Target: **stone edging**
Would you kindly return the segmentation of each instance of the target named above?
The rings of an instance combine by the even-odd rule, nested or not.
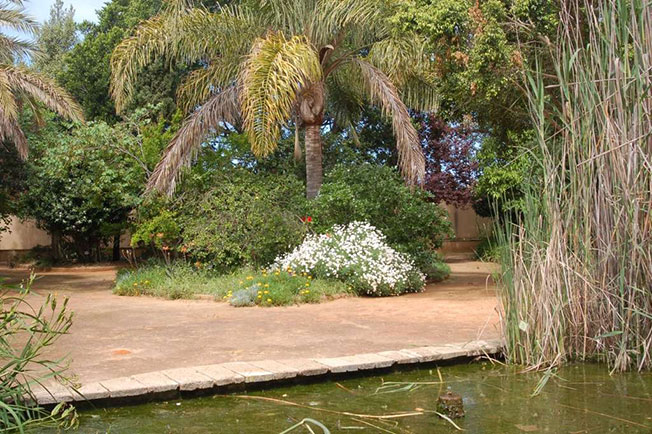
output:
[[[449,360],[459,358],[499,354],[502,349],[502,342],[475,340],[467,343],[420,347],[392,351],[328,358],[269,360],[246,362],[230,362],[218,364],[165,370],[112,379],[86,384],[75,390],[56,384],[34,391],[34,397],[39,405],[50,405],[62,402],[99,401],[105,402],[152,397],[159,395],[169,395],[173,393],[198,391],[223,388],[228,386],[279,382],[299,377],[310,377],[387,368],[397,365],[405,365]]]

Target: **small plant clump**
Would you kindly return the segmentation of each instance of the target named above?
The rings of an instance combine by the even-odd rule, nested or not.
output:
[[[335,225],[330,232],[320,235],[308,235],[302,244],[288,254],[278,257],[272,266],[273,270],[294,270],[298,273],[306,273],[322,278],[339,280],[346,283],[354,292],[360,295],[385,296],[421,291],[425,283],[425,278],[408,255],[395,250],[387,244],[385,236],[373,226],[365,222],[353,222],[347,225]]]
[[[182,262],[176,262],[169,265],[154,263],[135,269],[127,269],[119,271],[114,290],[114,294],[131,296],[148,295],[172,299],[193,298],[199,295],[209,295],[220,301],[228,302],[234,306],[278,306],[305,303],[316,303],[326,298],[333,298],[351,293],[350,289],[343,283],[336,280],[314,279],[312,275],[294,272],[293,270],[257,271],[247,268],[240,269],[230,274],[219,274],[204,268],[202,263],[189,264]]]
[[[234,289],[230,289],[222,298],[234,306],[276,306],[305,303],[317,303],[324,297],[331,298],[336,295],[349,293],[351,291],[341,282],[314,278],[305,272],[299,273],[289,268],[285,270],[275,270],[271,271],[263,270],[259,273],[246,276],[244,280],[240,280]]]

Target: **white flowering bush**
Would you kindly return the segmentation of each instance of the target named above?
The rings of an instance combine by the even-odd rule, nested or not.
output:
[[[346,282],[356,293],[376,296],[399,295],[403,293],[422,291],[426,278],[418,269],[408,255],[395,250],[387,244],[385,236],[373,226],[365,222],[352,222],[346,225],[336,225],[327,233],[319,235],[308,235],[303,242],[291,252],[276,259],[271,268],[285,270],[290,269],[299,273],[308,273],[317,277],[336,279]]]

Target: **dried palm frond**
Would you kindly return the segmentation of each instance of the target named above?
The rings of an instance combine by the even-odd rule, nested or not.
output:
[[[83,117],[81,109],[65,91],[48,78],[40,74],[22,67],[4,66],[0,66],[0,73],[6,76],[7,81],[14,92],[22,92],[36,99],[52,110],[64,117],[76,121],[82,121]]]
[[[425,159],[416,129],[412,123],[407,107],[403,103],[395,86],[383,72],[364,60],[357,58],[352,60],[359,68],[372,101],[379,105],[384,115],[391,119],[394,133],[396,139],[401,172],[408,182],[414,185],[423,183],[425,175]]]
[[[177,178],[181,169],[188,166],[203,140],[222,123],[235,124],[239,123],[239,109],[236,87],[230,87],[217,94],[213,95],[209,100],[189,116],[184,122],[182,126],[165,149],[162,159],[157,165],[148,182],[147,191],[157,190],[170,194],[174,191]]]
[[[16,120],[7,114],[2,106],[0,106],[0,142],[5,141],[12,142],[16,148],[20,157],[25,160],[28,155],[28,150],[27,141],[25,136]]]

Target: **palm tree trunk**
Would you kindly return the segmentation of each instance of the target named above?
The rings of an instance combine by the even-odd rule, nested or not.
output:
[[[322,161],[321,124],[305,125],[305,143],[306,165],[306,196],[309,200],[315,198],[318,194],[322,184]]]

